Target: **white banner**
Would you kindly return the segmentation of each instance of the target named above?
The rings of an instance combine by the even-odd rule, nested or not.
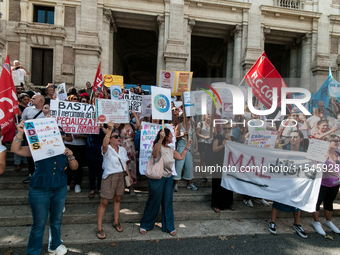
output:
[[[142,109],[141,116],[146,117],[147,117],[151,116],[152,112],[152,100],[151,95],[142,95]]]
[[[145,122],[141,122],[142,128],[140,136],[140,145],[139,166],[139,170],[141,175],[145,175],[145,173],[148,161],[151,155],[153,148],[153,143],[159,131],[162,127],[162,125]],[[172,133],[173,136],[172,143],[167,145],[172,148],[175,149],[177,148],[175,146],[176,140],[174,132],[174,127],[168,124],[165,124],[165,127],[169,129]],[[177,175],[175,169],[175,163],[172,169],[172,173],[173,175]]]
[[[56,94],[59,100],[68,100],[65,84],[66,83],[62,83],[58,85],[56,92]]]
[[[96,122],[96,114],[94,105],[75,102],[55,100],[51,100],[50,105],[50,113],[51,117],[55,117],[58,125],[62,127],[64,132],[68,133],[79,134],[99,134],[99,126]]]
[[[225,154],[223,168],[223,178],[220,186],[237,193],[270,200],[301,209],[301,210],[314,213],[320,188],[322,175],[322,164],[314,164],[311,160],[307,159],[305,152],[288,151],[262,148],[257,148],[256,150],[252,147],[233,142],[228,142],[225,148]]]
[[[37,161],[63,154],[65,150],[65,148],[62,137],[61,137],[58,126],[54,118],[45,118],[41,119],[35,119],[29,120],[25,122],[25,129],[24,129],[29,146],[34,161]]]
[[[100,123],[107,123],[111,121],[115,123],[128,123],[130,122],[129,115],[129,102],[126,100],[114,100],[100,99],[96,98],[96,106],[97,122]]]
[[[160,88],[158,87],[153,86],[151,87],[152,105],[152,117],[153,119],[157,119],[172,120],[171,98],[171,93],[169,89]]]

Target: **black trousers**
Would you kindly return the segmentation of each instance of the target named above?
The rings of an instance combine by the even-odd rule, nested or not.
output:
[[[83,173],[83,169],[82,169],[85,164],[86,158],[86,145],[81,146],[73,145],[69,145],[68,143],[67,147],[72,151],[75,158],[78,162],[78,168],[75,170],[71,170],[68,166],[67,171],[67,185],[70,185],[73,177],[74,184],[77,185],[81,185]]]

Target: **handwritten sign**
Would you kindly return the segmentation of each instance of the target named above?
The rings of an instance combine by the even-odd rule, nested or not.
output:
[[[54,118],[45,118],[43,119],[36,119],[30,120],[25,122],[25,127],[24,129],[29,146],[34,161],[38,161],[58,155],[63,154],[65,150],[65,148],[62,137],[61,137],[58,126]]]
[[[147,117],[151,116],[152,112],[152,102],[151,95],[142,95],[142,109],[141,116],[143,116]]]
[[[97,122],[100,123],[107,123],[111,121],[115,123],[129,123],[130,119],[129,118],[129,102],[126,100],[117,100],[97,99],[96,97],[96,104]]]
[[[65,83],[62,83],[58,85],[56,92],[56,94],[59,100],[68,100],[67,94],[65,86]]]
[[[162,129],[162,125],[145,122],[141,122],[142,128],[140,136],[140,145],[139,166],[139,170],[141,175],[145,175],[145,173],[148,161],[151,155],[153,148],[153,143],[160,129]],[[175,149],[175,145],[176,139],[174,133],[174,127],[166,123],[165,127],[169,129],[172,133],[173,135],[173,139],[171,144],[167,144],[172,148]],[[172,172],[173,175],[177,175],[175,169],[174,165],[173,167]]]
[[[138,113],[141,113],[142,109],[142,103],[143,99],[142,95],[135,94],[130,92],[129,105],[130,110],[133,110]]]
[[[94,105],[87,104],[64,101],[56,100],[51,100],[50,107],[50,116],[56,118],[57,124],[62,127],[64,132],[68,133],[81,134],[99,134],[99,126],[96,121],[96,114]]]
[[[313,160],[315,160],[321,162],[325,162],[326,160],[325,154],[326,156],[329,147],[329,143],[326,141],[315,139],[311,139],[308,149],[307,153],[306,158]]]
[[[249,135],[248,145],[250,145],[258,147],[270,148],[274,148],[278,133],[275,131],[266,130],[266,128],[256,127],[255,127]]]

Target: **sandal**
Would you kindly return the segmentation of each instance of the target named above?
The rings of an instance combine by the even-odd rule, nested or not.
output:
[[[119,224],[121,223],[115,223],[117,224],[113,223],[113,227],[119,232],[122,232],[123,231],[123,227]]]
[[[88,195],[88,198],[92,199],[92,197],[93,199],[95,195],[95,191],[93,190],[91,190]]]
[[[99,230],[97,230],[97,237],[100,239],[105,239],[106,237],[106,235],[103,229]]]
[[[217,213],[220,213],[220,209],[216,207],[211,208]]]
[[[139,229],[141,230],[139,230],[141,234],[145,235],[147,232],[145,229],[141,228]]]
[[[171,232],[170,233],[171,236],[176,236],[176,230],[175,230]]]

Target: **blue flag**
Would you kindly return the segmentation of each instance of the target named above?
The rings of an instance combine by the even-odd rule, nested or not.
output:
[[[331,68],[329,70],[329,76],[331,79],[329,86],[329,96],[331,97],[335,97],[340,103],[340,83],[334,79],[332,75]]]
[[[311,99],[310,106],[310,113],[311,111],[312,113],[314,108],[318,108],[318,102],[323,101],[325,104],[325,108],[328,108],[329,106],[329,85],[331,84],[332,80],[332,78],[331,73],[330,75],[314,96],[313,94]]]

